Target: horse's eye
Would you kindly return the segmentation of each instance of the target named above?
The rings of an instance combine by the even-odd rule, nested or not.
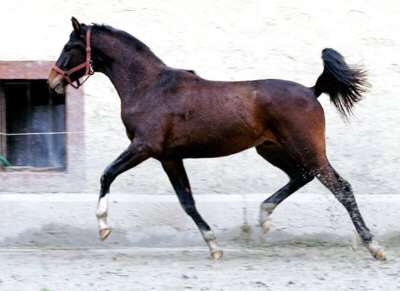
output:
[[[64,50],[68,52],[69,51],[73,48],[72,47],[71,45],[65,45]]]

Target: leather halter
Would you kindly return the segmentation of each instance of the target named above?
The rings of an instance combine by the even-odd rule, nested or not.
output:
[[[86,49],[86,60],[83,64],[78,65],[67,71],[64,70],[55,64],[54,63],[53,69],[64,76],[64,77],[71,86],[77,89],[78,88],[92,75],[94,74],[93,65],[92,67],[91,50],[91,30],[92,26],[87,29],[86,42],[87,42]],[[80,79],[76,80],[77,85],[73,84],[73,82],[70,78],[71,74],[72,74],[84,68],[86,68],[85,75],[83,76],[88,76],[87,77],[81,84],[79,80]]]

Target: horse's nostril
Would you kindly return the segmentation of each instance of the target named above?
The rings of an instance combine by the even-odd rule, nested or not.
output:
[[[54,91],[58,94],[64,94],[65,90],[64,88],[61,84],[57,84],[54,89]]]

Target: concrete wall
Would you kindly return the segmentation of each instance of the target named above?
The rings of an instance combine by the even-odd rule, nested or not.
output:
[[[319,98],[326,111],[328,156],[338,171],[352,183],[357,194],[377,194],[398,193],[400,130],[398,123],[400,66],[398,56],[400,43],[397,1],[386,1],[360,0],[354,1],[338,0],[333,4],[323,1],[254,1],[237,0],[221,1],[108,1],[104,0],[92,1],[23,1],[2,1],[0,15],[1,31],[0,60],[56,60],[71,31],[70,17],[74,16],[84,23],[105,23],[127,31],[144,42],[169,66],[195,70],[203,78],[221,80],[236,80],[270,78],[288,79],[312,86],[322,70],[321,50],[326,47],[335,48],[344,55],[349,63],[364,64],[369,72],[369,79],[373,87],[357,108],[355,117],[348,125],[342,121],[325,96]],[[99,178],[103,169],[129,145],[120,118],[119,99],[109,81],[102,74],[97,74],[85,84],[85,128],[85,152],[80,153],[85,157],[86,186],[81,191],[97,193]],[[185,161],[195,194],[217,193],[232,194],[271,193],[287,182],[284,174],[262,160],[253,149],[227,158]],[[112,187],[112,191],[137,194],[171,194],[171,186],[157,161],[150,160],[118,178]],[[318,182],[314,181],[302,189],[303,193],[328,193]]]

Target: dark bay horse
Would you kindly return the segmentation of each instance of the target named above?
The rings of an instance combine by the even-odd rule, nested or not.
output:
[[[336,172],[327,159],[325,147],[325,122],[323,109],[317,99],[323,93],[327,93],[341,115],[345,117],[350,115],[354,104],[361,99],[367,85],[364,71],[348,66],[341,55],[332,49],[323,49],[322,54],[324,69],[313,87],[309,88],[294,82],[273,79],[236,82],[219,82],[202,79],[193,72],[168,67],[144,44],[129,34],[104,25],[85,25],[72,18],[73,31],[49,77],[49,85],[58,92],[63,92],[66,85],[80,86],[80,78],[98,72],[106,74],[114,85],[121,99],[121,116],[131,143],[127,149],[105,169],[100,181],[101,189],[96,213],[102,240],[106,239],[111,230],[107,222],[108,196],[110,185],[118,175],[134,167],[149,158],[154,158],[160,161],[169,178],[183,208],[193,219],[209,247],[211,255],[217,259],[223,254],[217,243],[215,233],[197,211],[183,163],[184,158],[205,158],[227,156],[254,147],[260,156],[286,173],[290,179],[289,183],[260,204],[260,225],[267,231],[270,226],[269,217],[278,204],[315,177],[331,191],[348,212],[363,243],[375,258],[384,259],[384,253],[365,223],[360,213],[350,184]]]

